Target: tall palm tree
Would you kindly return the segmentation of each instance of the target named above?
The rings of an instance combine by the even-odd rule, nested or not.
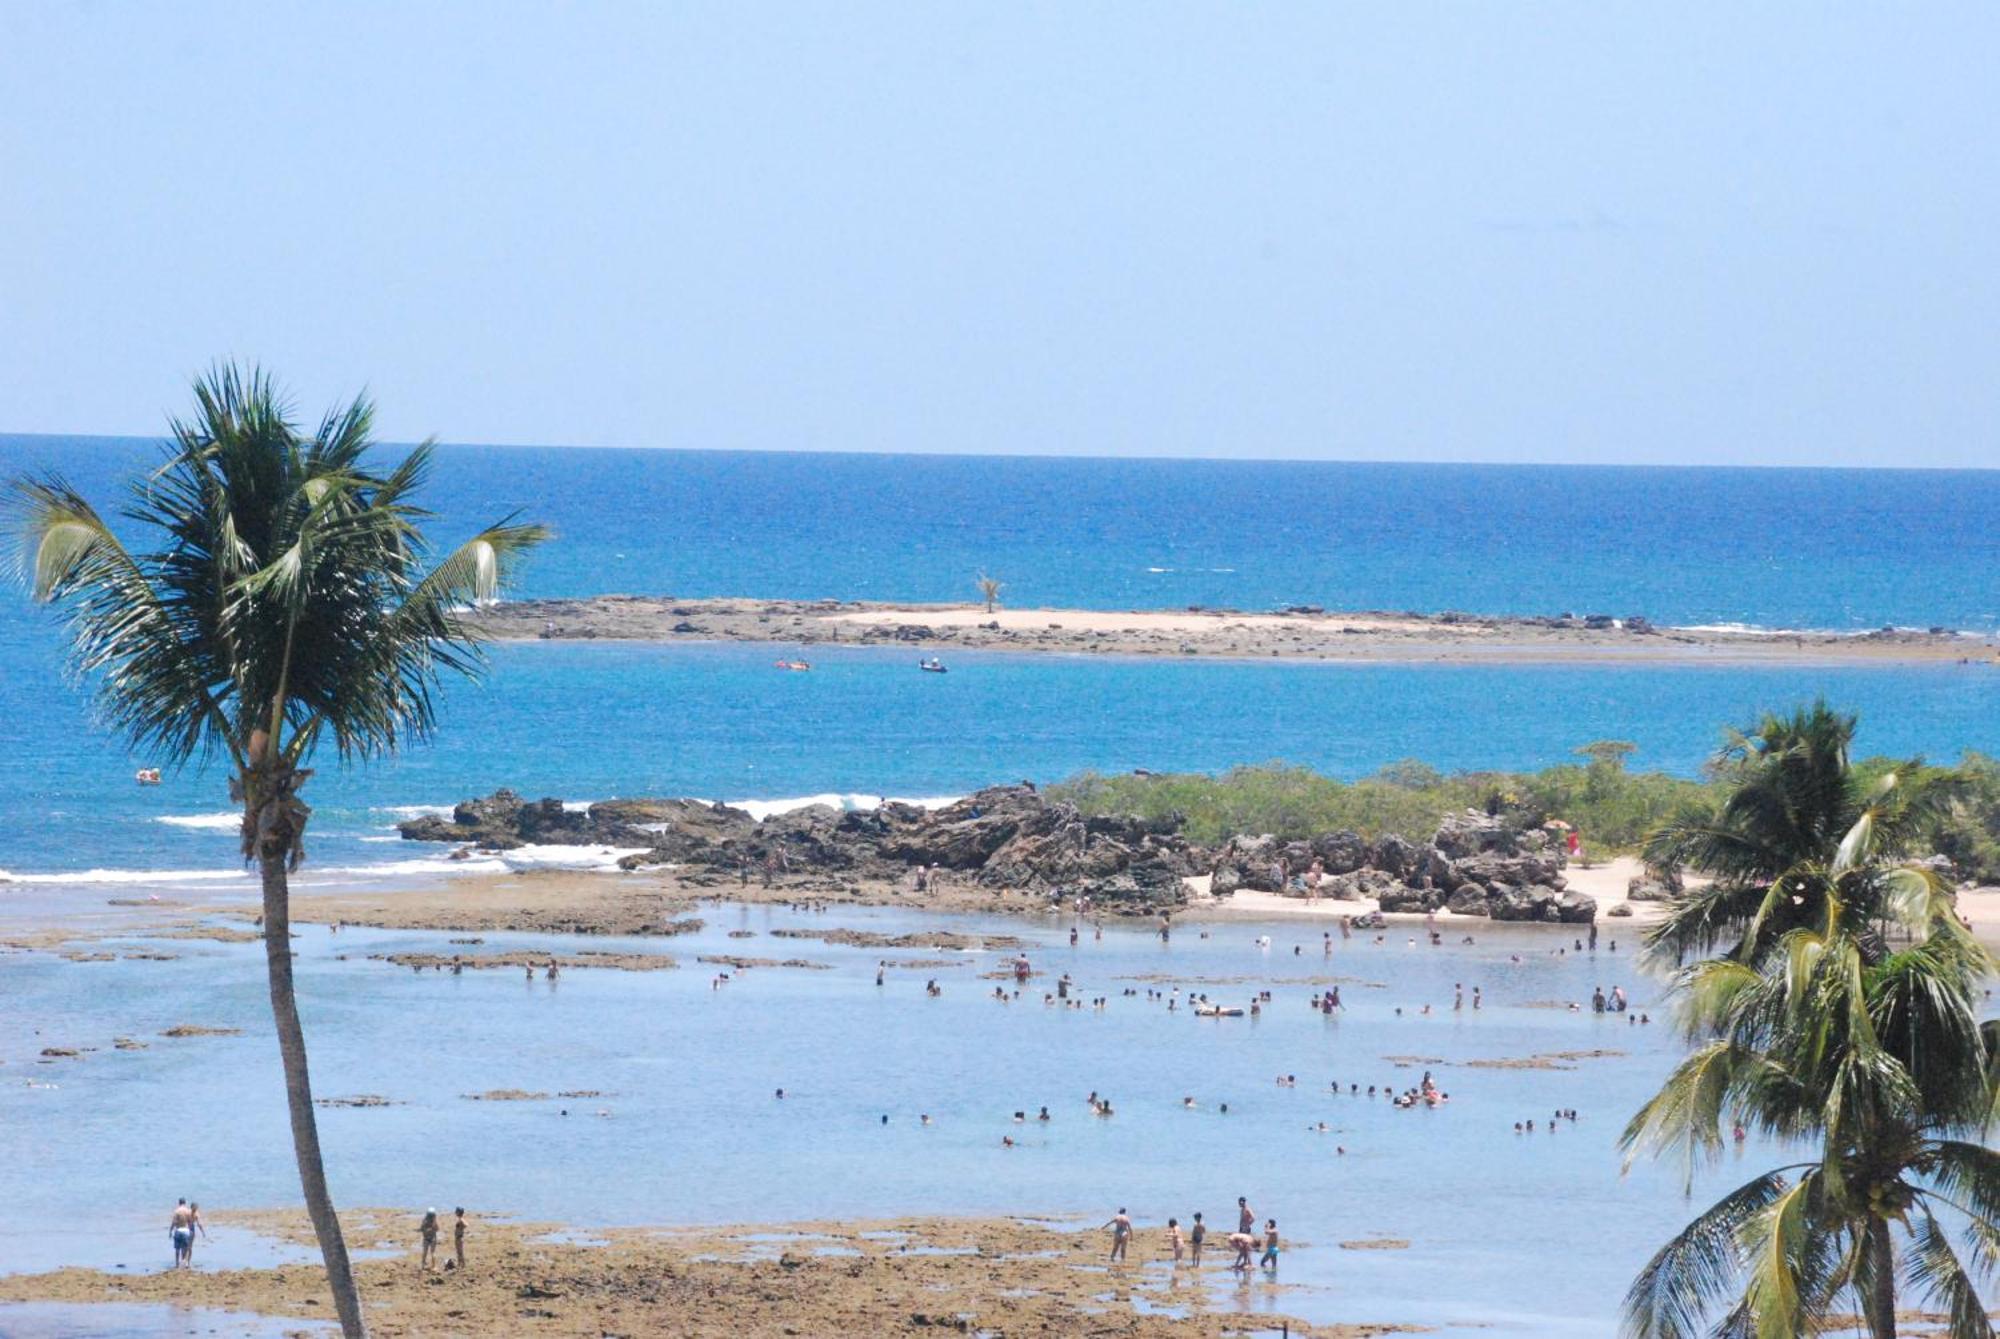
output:
[[[1897,1276],[1946,1312],[1951,1339],[1983,1339],[1993,1334],[1975,1283],[2000,1263],[2000,1157],[1979,1142],[2000,1097],[2000,1028],[1979,1022],[1979,987],[1995,964],[1959,922],[1951,891],[1928,869],[1904,862],[1918,834],[1949,796],[1950,777],[1910,784],[1894,773],[1865,788],[1847,766],[1854,722],[1819,705],[1731,737],[1719,767],[1735,784],[1717,810],[1675,818],[1648,845],[1648,859],[1714,876],[1714,884],[1685,892],[1648,939],[1654,955],[1678,961],[1727,942],[1728,949],[1682,967],[1675,978],[1683,1026],[1696,1047],[1624,1131],[1626,1153],[1678,1151],[1691,1181],[1696,1165],[1722,1150],[1725,1119],[1802,1147],[1815,1155],[1760,1174],[1701,1214],[1651,1259],[1626,1296],[1627,1330],[1643,1339],[1687,1339],[1701,1333],[1771,1339],[1828,1331],[1843,1298],[1851,1297],[1870,1335],[1885,1339],[1896,1334]],[[1954,1237],[1969,1246],[1970,1268],[1953,1247]]]
[[[174,421],[166,461],[133,489],[122,514],[148,547],[129,549],[93,505],[57,476],[17,480],[11,486],[24,570],[36,599],[66,606],[74,670],[95,680],[103,712],[147,755],[169,766],[226,757],[231,799],[242,807],[241,852],[259,869],[269,989],[302,1188],[346,1337],[365,1334],[361,1306],[322,1163],[290,951],[288,876],[305,857],[307,760],[326,743],[342,761],[379,755],[430,733],[442,672],[473,674],[482,664],[476,641],[458,614],[465,602],[491,599],[510,559],[546,536],[541,527],[506,520],[479,533],[424,570],[423,512],[411,500],[433,463],[428,442],[383,474],[367,463],[373,406],[363,397],[327,415],[312,436],[301,434],[269,378],[225,365],[196,382],[194,418]]]

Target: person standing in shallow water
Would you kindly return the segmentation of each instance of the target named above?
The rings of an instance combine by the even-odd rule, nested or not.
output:
[[[200,1214],[198,1202],[190,1202],[188,1206],[189,1210],[190,1227],[195,1236],[203,1240],[207,1240],[205,1225]],[[188,1262],[191,1268],[194,1240],[191,1236],[188,1246],[187,1254]]]
[[[1104,1226],[1110,1229],[1113,1235],[1109,1258],[1109,1262],[1116,1263],[1125,1261],[1127,1248],[1133,1230],[1131,1221],[1125,1208],[1121,1207],[1113,1217]]]
[[[170,1222],[170,1238],[174,1254],[174,1268],[191,1267],[191,1256],[194,1236],[193,1211],[185,1198],[181,1198],[173,1211]]]

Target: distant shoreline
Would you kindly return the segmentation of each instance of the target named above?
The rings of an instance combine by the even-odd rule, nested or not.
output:
[[[1478,615],[1466,613],[1342,612],[1301,605],[1277,613],[1201,608],[1116,611],[1001,607],[989,613],[982,605],[605,595],[590,598],[513,601],[478,612],[474,623],[494,640],[771,643],[791,650],[795,660],[815,646],[899,646],[939,658],[952,649],[1179,658],[1233,658],[1381,662],[1631,664],[1867,664],[1972,662],[2000,667],[2000,642],[1988,635],[1896,629],[1858,633],[1659,626],[1639,617]]]

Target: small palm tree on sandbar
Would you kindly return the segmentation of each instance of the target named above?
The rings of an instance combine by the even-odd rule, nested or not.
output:
[[[1004,583],[981,572],[976,579],[976,584],[988,614],[995,612]]]

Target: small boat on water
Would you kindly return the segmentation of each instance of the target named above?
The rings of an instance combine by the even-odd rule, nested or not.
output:
[[[940,674],[948,672],[944,663],[936,657],[930,657],[920,660],[918,667],[920,671]]]
[[[809,662],[802,660],[794,660],[780,659],[775,662],[775,668],[786,671],[803,672],[812,670],[812,666]]]
[[[1197,1006],[1194,1011],[1197,1017],[1240,1017],[1244,1015],[1244,1009],[1237,1007],[1205,1006]]]

